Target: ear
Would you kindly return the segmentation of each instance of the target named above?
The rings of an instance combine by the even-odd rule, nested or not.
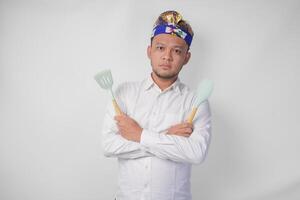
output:
[[[151,46],[150,44],[147,48],[147,55],[150,60],[151,58]]]
[[[191,53],[189,52],[187,52],[184,62],[183,66],[184,65],[187,64],[191,56]]]

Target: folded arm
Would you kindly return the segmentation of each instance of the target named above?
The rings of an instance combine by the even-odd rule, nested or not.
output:
[[[102,130],[102,147],[105,157],[116,157],[126,159],[134,159],[143,157],[154,156],[149,152],[145,151],[143,147],[140,143],[133,141],[128,140],[122,137],[121,133],[117,126],[115,119],[115,112],[113,107],[112,102],[108,102],[106,113],[104,118]],[[123,112],[126,113],[127,109],[124,101],[126,101],[126,95],[128,95],[127,86],[124,84],[119,86],[115,92],[115,96],[120,107]]]
[[[211,132],[211,116],[208,102],[207,101],[200,105],[200,106],[193,122],[193,126],[194,128],[192,133],[189,137],[185,137],[181,136],[168,134],[164,133],[159,133],[154,131],[143,129],[141,136],[140,144],[144,147],[147,152],[151,153],[160,158],[172,160],[178,162],[186,162],[194,164],[199,164],[204,161],[207,153],[210,142]]]
[[[126,159],[134,159],[144,157],[152,156],[154,155],[149,152],[145,151],[143,147],[140,143],[128,140],[122,137],[115,122],[113,110],[111,106],[110,105],[104,119],[102,131],[102,146],[104,153],[105,157],[116,157]]]

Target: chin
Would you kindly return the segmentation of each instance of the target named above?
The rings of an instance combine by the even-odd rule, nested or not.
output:
[[[155,73],[156,75],[157,76],[162,79],[172,79],[178,76],[176,75],[178,74],[169,74],[159,73]]]

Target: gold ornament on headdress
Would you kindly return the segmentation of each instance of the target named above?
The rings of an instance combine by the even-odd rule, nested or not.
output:
[[[175,11],[167,11],[161,15],[162,20],[163,20],[168,23],[177,24],[182,20],[182,17],[179,13]]]

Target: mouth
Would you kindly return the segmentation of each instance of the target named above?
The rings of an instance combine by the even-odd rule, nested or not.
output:
[[[165,64],[160,65],[158,66],[161,67],[163,69],[171,69],[171,65]]]

